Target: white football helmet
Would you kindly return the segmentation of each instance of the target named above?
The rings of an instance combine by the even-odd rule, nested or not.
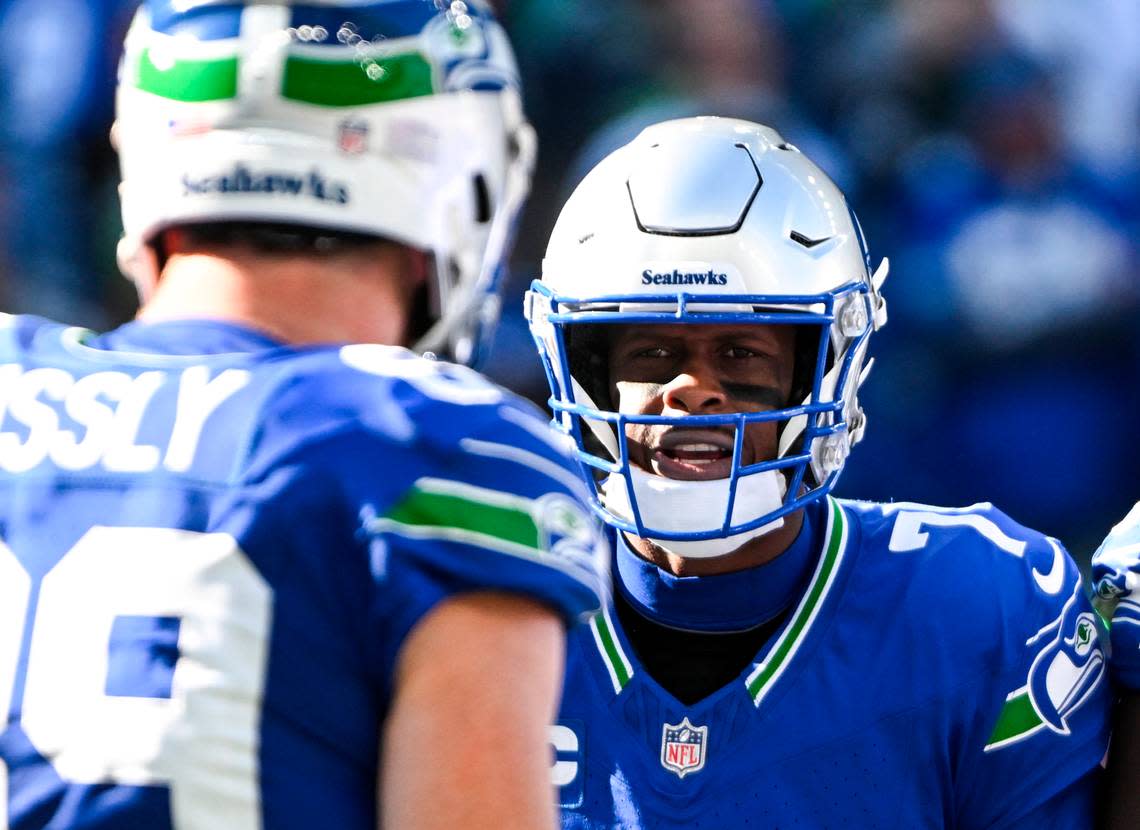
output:
[[[224,220],[284,223],[385,237],[434,255],[433,324],[416,347],[474,363],[485,335],[498,318],[498,284],[515,219],[528,190],[535,149],[535,137],[521,110],[516,63],[507,37],[480,0],[272,1],[148,0],[140,7],[127,37],[120,71],[114,139],[121,159],[124,234],[118,255],[126,274],[136,271],[140,254],[160,230],[177,225]]]
[[[583,474],[596,493],[595,509],[609,525],[651,540],[685,557],[719,556],[780,525],[783,516],[832,491],[852,446],[861,439],[866,422],[856,394],[871,364],[865,364],[869,335],[886,322],[886,307],[879,290],[889,268],[885,259],[872,273],[861,231],[841,192],[819,168],[770,128],[741,120],[701,117],[655,124],[598,164],[577,187],[556,221],[541,273],[526,296],[526,314],[551,386],[555,426],[575,440]],[[776,411],[671,417],[620,413],[610,398],[605,355],[595,354],[604,340],[583,326],[664,323],[790,324],[816,330],[798,351],[794,397]],[[733,427],[736,436],[731,475],[723,480],[679,482],[631,466],[625,427],[630,424]],[[742,467],[741,437],[747,423],[778,422],[778,457]]]

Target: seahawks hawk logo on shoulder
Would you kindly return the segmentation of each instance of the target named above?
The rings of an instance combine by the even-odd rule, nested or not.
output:
[[[1026,642],[1029,647],[1045,641],[1045,645],[1038,653],[1029,669],[1028,688],[1033,706],[1047,728],[1062,735],[1070,734],[1065,718],[1081,706],[1102,679],[1105,669],[1105,658],[1098,640],[1095,615],[1089,609],[1082,610],[1078,600],[1080,589],[1079,583],[1076,592],[1066,603],[1059,617]]]
[[[1094,692],[1105,676],[1105,656],[1099,640],[1098,624],[1094,613],[1080,603],[1081,589],[1079,582],[1059,616],[1026,641],[1027,648],[1038,649],[1029,669],[1025,686],[1009,694],[985,750],[989,752],[1019,742],[1044,729],[1063,735],[1070,734],[1068,720]]]

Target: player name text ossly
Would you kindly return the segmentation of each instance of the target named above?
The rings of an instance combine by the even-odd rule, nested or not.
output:
[[[191,468],[207,418],[224,402],[247,384],[251,373],[243,369],[228,368],[211,378],[210,368],[200,364],[173,371],[150,370],[134,375],[119,371],[101,371],[77,377],[59,368],[27,368],[17,364],[0,365],[0,471],[15,473],[29,471],[48,460],[61,469],[81,470],[100,466],[108,472],[140,473],[162,468],[174,472],[185,472]],[[148,441],[139,442],[140,427],[148,417],[148,425],[160,416],[161,428],[147,429]],[[171,401],[157,410],[157,399]]]

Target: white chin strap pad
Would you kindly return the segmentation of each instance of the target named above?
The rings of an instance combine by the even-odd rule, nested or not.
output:
[[[629,482],[646,532],[717,532],[721,527],[728,508],[729,478],[704,481],[683,481],[650,474],[630,466]],[[786,488],[785,478],[777,469],[741,477],[738,482],[731,523],[738,526],[782,507]],[[752,530],[734,535],[694,541],[661,540],[649,536],[650,541],[667,551],[686,558],[714,558],[732,552],[748,541],[781,527],[785,519],[779,518]],[[634,522],[626,478],[616,473],[608,476],[601,488],[601,498],[606,508],[624,521]]]

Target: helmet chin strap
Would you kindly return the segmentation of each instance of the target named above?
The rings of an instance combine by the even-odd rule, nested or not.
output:
[[[650,474],[631,465],[628,477],[617,473],[610,474],[601,486],[601,498],[606,508],[623,520],[634,522],[629,492],[631,487],[644,526],[650,531],[715,533],[720,526],[709,527],[709,517],[724,517],[728,507],[730,478],[701,481],[678,480]],[[781,508],[786,490],[785,478],[777,469],[742,477],[738,480],[731,524],[741,524]],[[649,536],[649,540],[666,551],[682,557],[695,559],[714,558],[730,553],[749,541],[779,528],[785,523],[782,517],[752,530],[737,534],[692,541],[662,540]]]

